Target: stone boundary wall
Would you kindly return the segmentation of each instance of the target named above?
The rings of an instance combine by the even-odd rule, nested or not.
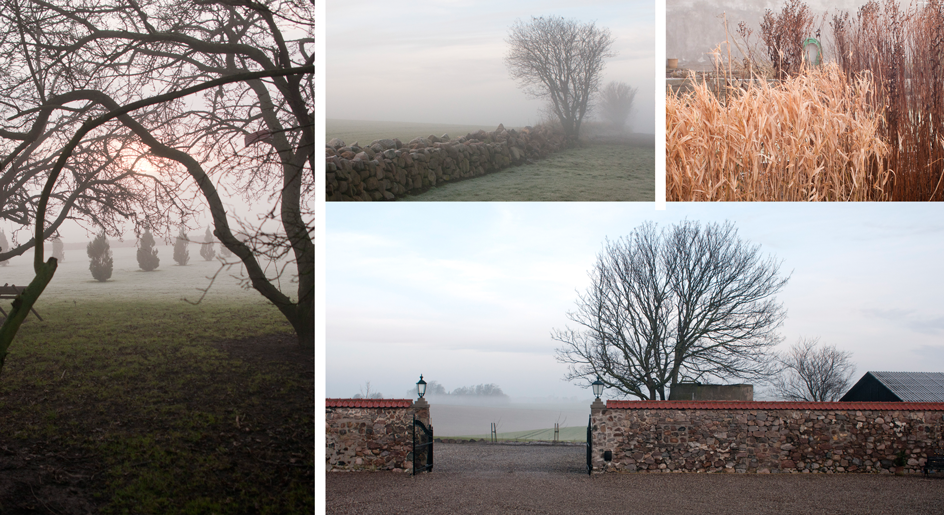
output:
[[[844,403],[748,402],[608,401],[606,408],[591,410],[594,428],[592,465],[595,473],[609,472],[830,473],[856,472],[920,474],[928,456],[944,454],[942,427],[944,403]],[[604,451],[612,451],[612,461],[604,461]]]
[[[396,472],[413,472],[413,415],[429,425],[429,404],[422,407],[407,399],[371,400],[365,399],[326,399],[326,471],[390,470]]]
[[[398,139],[379,139],[364,147],[356,143],[348,145],[336,138],[331,140],[326,147],[326,201],[375,200],[393,200],[408,193],[415,194],[444,183],[483,175],[545,157],[549,154],[561,150],[566,146],[563,134],[543,126],[507,130],[500,124],[495,131],[489,132],[482,130],[454,140],[449,135],[418,137],[405,144]]]

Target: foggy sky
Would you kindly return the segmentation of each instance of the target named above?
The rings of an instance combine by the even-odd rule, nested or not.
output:
[[[731,42],[732,59],[738,60],[742,56],[733,42],[736,41],[746,52],[748,44],[737,34],[738,23],[744,21],[753,31],[749,44],[765,58],[760,29],[760,23],[767,8],[778,14],[785,4],[786,0],[666,0],[666,58],[680,58],[680,66],[692,69],[705,69],[712,66],[710,57],[706,55],[726,40],[723,14],[727,17],[728,29],[727,39]],[[835,60],[831,34],[830,21],[833,15],[845,10],[854,17],[857,11],[868,0],[838,0],[832,1],[812,0],[806,2],[815,18],[814,28],[821,31],[820,41],[824,48],[824,60]],[[722,45],[721,50],[726,59],[727,47]],[[910,5],[909,2],[899,2],[903,5]]]
[[[944,222],[939,222],[939,206],[922,204],[669,204],[667,211],[655,211],[652,205],[536,203],[529,204],[443,203],[387,204],[329,204],[326,213],[326,397],[351,397],[370,380],[371,390],[402,398],[420,377],[441,382],[448,389],[482,383],[497,383],[511,396],[589,397],[588,391],[561,380],[567,368],[555,361],[551,330],[568,326],[566,314],[589,283],[588,274],[606,239],[622,237],[647,219],[663,225],[681,220],[734,221],[742,238],[762,246],[761,251],[783,261],[781,271],[793,277],[779,297],[789,314],[781,331],[784,349],[802,337],[819,337],[823,343],[853,352],[857,378],[869,370],[944,371],[944,314],[940,300],[944,279],[939,272],[940,255],[944,252]]]
[[[619,55],[606,61],[602,84],[615,79],[639,88],[629,126],[636,132],[654,133],[655,117],[654,54],[655,50],[654,3],[650,0],[594,0],[579,2],[525,0],[512,2],[491,0],[475,2],[462,0],[397,2],[357,0],[328,3],[325,27],[327,42],[326,117],[332,119],[499,125],[511,127],[537,124],[544,101],[529,99],[509,76],[503,60],[507,50],[506,37],[516,19],[527,21],[533,16],[562,16],[609,29],[615,41],[612,47]]]

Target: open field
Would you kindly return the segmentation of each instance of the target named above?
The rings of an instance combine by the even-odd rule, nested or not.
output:
[[[561,151],[532,164],[509,168],[473,179],[441,185],[418,195],[406,195],[401,200],[411,201],[655,201],[655,156],[654,145],[599,143]]]
[[[137,299],[145,296],[151,300],[178,301],[183,298],[195,300],[202,294],[197,288],[206,288],[210,283],[209,277],[219,270],[221,264],[216,260],[204,261],[196,244],[190,244],[190,260],[187,266],[178,266],[173,260],[173,246],[157,246],[160,267],[153,271],[146,272],[139,269],[136,257],[136,247],[112,247],[114,265],[112,278],[104,283],[94,280],[89,270],[89,260],[84,250],[65,250],[65,261],[60,263],[53,279],[40,298],[37,307],[42,316],[42,306],[52,301],[75,301],[80,303],[85,299],[95,298],[120,299],[128,298]],[[242,288],[240,281],[232,276],[240,276],[240,266],[236,266],[220,274],[207,296],[207,300],[252,301],[263,300],[262,296],[254,290]],[[0,266],[0,284],[7,283],[25,287],[33,278],[32,252],[12,259],[7,267]],[[285,292],[294,298],[293,290],[286,275],[282,283]],[[11,301],[3,301],[5,310]]]
[[[599,513],[712,514],[749,513],[754,514],[899,514],[937,514],[944,503],[944,479],[872,474],[732,474],[653,473],[586,475],[585,450],[580,446],[525,446],[480,444],[436,444],[433,472],[413,477],[394,472],[328,473],[326,479],[326,514],[384,514],[420,512],[434,507],[437,513],[464,514],[538,513],[545,514]]]
[[[546,441],[547,442],[554,441],[554,431],[551,427],[550,429],[541,429],[510,432],[497,432],[497,441],[508,442]],[[558,441],[565,442],[585,442],[587,426],[579,426],[577,427],[560,427]],[[491,434],[482,434],[480,435],[467,435],[456,437],[458,439],[463,439],[490,440]]]
[[[326,119],[326,143],[334,138],[339,138],[349,145],[356,142],[363,146],[370,144],[373,140],[388,138],[398,138],[405,144],[414,138],[434,135],[438,137],[448,133],[453,139],[479,130],[494,131],[498,125],[469,125],[435,124],[400,122],[366,121]],[[516,128],[509,126],[505,129]]]
[[[314,365],[311,349],[300,348],[286,320],[256,292],[241,290],[237,284],[222,285],[198,307],[179,301],[214,265],[165,268],[163,249],[160,272],[135,272],[127,267],[120,274],[117,248],[115,280],[104,283],[93,282],[88,271],[69,271],[69,267],[87,268],[88,260],[67,251],[65,264],[37,305],[44,322],[29,314],[10,348],[0,378],[0,503],[1,513],[130,513],[153,514],[182,513],[314,513],[314,484],[313,455]],[[29,266],[16,262],[0,270],[4,283]]]
[[[558,422],[561,427],[561,441],[584,441],[586,437],[586,430],[590,409],[590,402],[552,404],[530,403],[524,404],[512,403],[501,405],[484,406],[464,405],[441,405],[434,397],[430,399],[432,423],[436,437],[488,438],[491,424],[496,423],[500,438],[510,440],[553,440],[553,425]]]

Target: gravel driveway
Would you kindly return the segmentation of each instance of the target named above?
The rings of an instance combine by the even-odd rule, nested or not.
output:
[[[778,474],[774,475],[718,474],[611,474],[588,477],[585,471],[585,448],[581,446],[527,446],[437,443],[434,472],[413,477],[398,472],[328,473],[326,480],[327,513],[350,514],[412,514],[597,513],[780,514],[848,513],[863,514],[944,514],[944,479],[870,474]]]

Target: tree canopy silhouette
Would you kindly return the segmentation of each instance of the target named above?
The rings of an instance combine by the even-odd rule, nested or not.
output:
[[[107,234],[118,235],[125,225],[145,226],[166,235],[183,219],[187,224],[209,208],[216,238],[236,256],[246,271],[247,281],[281,311],[305,345],[314,345],[314,126],[313,78],[314,4],[305,0],[278,0],[267,5],[247,0],[160,1],[110,0],[88,4],[57,0],[25,3],[17,0],[0,0],[0,108],[0,218],[28,228],[35,221],[44,182],[78,129],[95,118],[127,108],[124,112],[90,129],[62,161],[63,173],[50,187],[47,199],[50,215],[39,238],[51,237],[67,218],[105,228]],[[0,260],[24,253],[36,244],[36,237],[0,252]],[[228,210],[221,190],[253,209],[256,214]],[[290,282],[276,275],[285,268],[264,266],[267,259],[291,262]],[[212,84],[197,97],[173,93]],[[294,284],[294,291],[282,291],[278,285]]]
[[[774,297],[789,281],[779,274],[780,262],[760,256],[759,247],[740,239],[732,223],[705,225],[687,220],[660,231],[651,223],[644,224],[627,237],[606,244],[590,274],[591,284],[585,293],[578,296],[577,309],[567,316],[581,328],[552,331],[552,338],[564,344],[557,351],[557,361],[570,365],[566,378],[588,385],[598,377],[618,394],[646,399],[666,399],[666,390],[683,380],[698,381],[714,378],[769,378],[774,346],[781,340],[777,332],[787,313]]]
[[[590,99],[599,87],[605,59],[617,55],[610,50],[613,40],[608,29],[599,28],[593,23],[582,24],[576,21],[557,17],[533,17],[529,24],[517,19],[506,41],[511,48],[504,59],[511,75],[528,95],[549,100],[551,109],[558,118],[567,137],[574,140],[578,137],[582,122],[590,107]]]

